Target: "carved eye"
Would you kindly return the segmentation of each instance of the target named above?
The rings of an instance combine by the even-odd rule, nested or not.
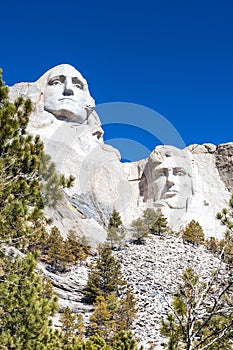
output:
[[[157,178],[166,176],[166,174],[165,170],[161,170],[157,172],[156,176]]]
[[[72,81],[73,85],[79,89],[83,90],[84,86],[82,82],[76,78],[73,78]]]
[[[186,172],[182,170],[178,170],[174,172],[174,175],[179,176],[185,176],[186,174]]]
[[[48,84],[49,85],[53,86],[54,85],[60,85],[63,83],[58,79],[53,79],[55,80],[50,80]]]
[[[61,85],[61,81],[57,80],[56,80],[52,82],[52,85]]]
[[[48,83],[48,85],[54,86],[55,85],[59,85],[63,84],[65,80],[65,76],[61,75],[59,76],[55,76],[50,79]]]
[[[80,89],[82,89],[83,88],[81,84],[79,83],[78,83],[74,85]]]

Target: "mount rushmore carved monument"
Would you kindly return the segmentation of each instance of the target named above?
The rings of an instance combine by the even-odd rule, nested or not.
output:
[[[71,228],[81,235],[86,234],[93,244],[102,241],[106,238],[106,227],[111,211],[115,208],[119,211],[126,226],[130,224],[133,219],[140,217],[146,208],[160,208],[167,218],[172,229],[178,230],[193,219],[199,221],[203,228],[206,236],[220,236],[223,229],[215,218],[216,213],[227,206],[231,194],[233,190],[233,142],[216,146],[212,144],[196,145],[191,145],[182,150],[169,145],[160,145],[156,147],[147,159],[129,163],[121,163],[119,151],[104,143],[103,132],[100,119],[95,110],[95,102],[90,94],[86,80],[75,68],[67,64],[63,64],[50,69],[35,82],[14,84],[10,89],[10,97],[12,101],[20,95],[31,98],[33,105],[33,109],[28,128],[30,133],[40,135],[45,145],[45,151],[50,154],[57,167],[58,171],[66,175],[75,175],[75,183],[72,189],[66,190],[65,199],[56,210],[47,209],[49,215],[53,216],[53,222],[65,235]]]

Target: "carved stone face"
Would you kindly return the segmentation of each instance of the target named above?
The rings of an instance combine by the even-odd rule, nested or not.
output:
[[[171,208],[183,209],[183,208],[187,209],[187,205],[188,201],[192,196],[192,187],[191,168],[187,161],[183,158],[175,156],[165,158],[163,162],[154,168],[153,175],[153,183],[154,201],[160,200],[164,202]]]
[[[86,81],[78,71],[73,67],[69,65],[60,65],[51,70],[50,74],[48,75],[47,82],[44,92],[44,109],[49,112],[53,114],[56,118],[64,120],[68,119],[69,120],[75,121],[81,124],[85,122],[88,116],[94,108],[94,101],[89,93],[88,88]]]

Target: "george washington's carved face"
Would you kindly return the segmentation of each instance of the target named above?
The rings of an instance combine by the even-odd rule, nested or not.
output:
[[[94,101],[90,95],[87,84],[86,80],[82,76],[75,68],[69,65],[60,65],[51,70],[50,74],[48,75],[47,82],[44,93],[44,109],[48,112],[52,113],[56,118],[63,120],[70,120],[75,121],[81,124],[85,122],[90,114],[94,108]]]

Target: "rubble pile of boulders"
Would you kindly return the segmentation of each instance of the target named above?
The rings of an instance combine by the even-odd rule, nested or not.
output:
[[[161,337],[159,332],[161,321],[167,314],[170,310],[169,305],[181,279],[182,274],[185,268],[189,266],[193,268],[195,272],[206,280],[212,271],[218,267],[220,263],[219,259],[208,252],[204,246],[195,247],[190,244],[184,244],[182,239],[172,236],[152,236],[146,240],[145,245],[130,244],[118,251],[114,251],[115,257],[119,259],[122,265],[122,271],[133,291],[137,300],[138,316],[134,323],[134,333],[137,339],[141,341],[145,349],[164,349],[163,344],[167,341]],[[64,311],[65,307],[69,306],[74,312],[83,314],[86,323],[94,307],[83,302],[83,289],[87,281],[88,273],[88,263],[84,266],[77,266],[67,273],[62,275],[48,273],[51,280],[52,280],[59,298],[60,312]],[[55,322],[55,326],[59,326],[59,322]]]
[[[213,270],[217,268],[220,263],[219,259],[208,252],[204,246],[194,247],[189,244],[184,244],[181,239],[171,236],[164,237],[154,236],[147,240],[145,245],[132,245],[122,250],[115,253],[116,257],[121,261],[124,275],[132,288],[138,303],[138,317],[135,321],[134,326],[134,330],[135,336],[141,340],[145,349],[162,349],[164,341],[159,334],[161,319],[165,317],[170,310],[169,305],[174,293],[177,289],[184,269],[189,266],[193,268],[195,272],[206,280]]]

